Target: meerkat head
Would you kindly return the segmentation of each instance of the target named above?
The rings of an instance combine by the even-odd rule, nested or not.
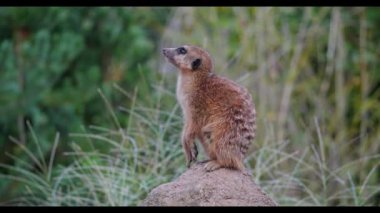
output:
[[[198,73],[207,73],[212,72],[212,63],[210,55],[204,50],[198,47],[194,46],[185,45],[177,48],[163,48],[163,53],[169,61],[171,63],[183,72]]]

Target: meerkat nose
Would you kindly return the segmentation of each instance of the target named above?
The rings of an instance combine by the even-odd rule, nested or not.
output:
[[[163,55],[167,57],[168,57],[169,52],[169,48],[163,48],[162,51]]]

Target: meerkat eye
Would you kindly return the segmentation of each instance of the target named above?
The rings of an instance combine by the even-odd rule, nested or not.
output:
[[[179,47],[181,48],[177,48],[177,53],[180,54],[186,54],[187,52],[187,50],[183,47]]]

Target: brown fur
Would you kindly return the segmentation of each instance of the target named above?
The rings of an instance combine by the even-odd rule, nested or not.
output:
[[[185,45],[186,54],[179,54],[177,48],[164,48],[163,53],[173,65],[175,65],[180,71],[177,83],[177,98],[181,106],[184,116],[184,126],[182,134],[182,142],[187,161],[188,168],[192,162],[196,162],[198,152],[195,142],[195,138],[199,139],[209,157],[208,161],[205,165],[206,171],[211,171],[222,167],[236,169],[243,171],[245,168],[243,163],[244,157],[249,147],[251,141],[255,138],[256,126],[256,114],[253,102],[251,96],[248,91],[230,80],[216,75],[213,71],[213,66],[210,55],[204,50],[198,47]],[[197,59],[201,59],[201,65],[194,70],[191,65]]]

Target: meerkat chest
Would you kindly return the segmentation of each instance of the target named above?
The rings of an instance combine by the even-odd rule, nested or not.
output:
[[[190,103],[191,101],[191,91],[188,85],[189,83],[187,78],[181,75],[179,75],[177,80],[176,91],[176,97],[181,107],[184,117],[185,120],[189,120],[187,119],[191,117]]]

